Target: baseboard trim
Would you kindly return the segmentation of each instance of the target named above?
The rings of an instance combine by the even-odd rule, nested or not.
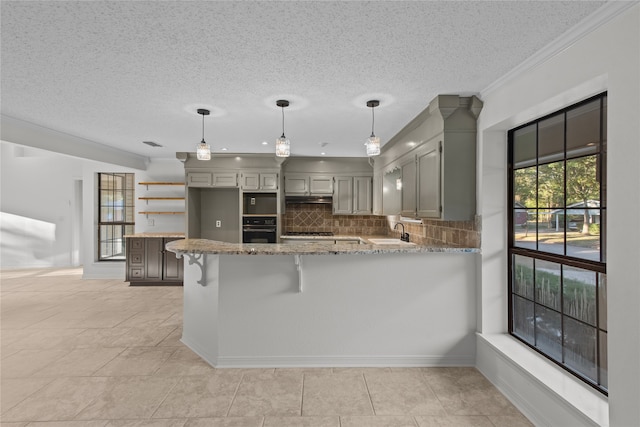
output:
[[[269,368],[324,367],[435,367],[458,366],[475,366],[475,357],[471,356],[254,356],[250,357],[220,356],[216,367],[225,368],[241,367],[246,368]]]
[[[180,341],[200,357],[210,365],[214,367],[218,367],[217,359],[216,355],[209,354],[205,349],[187,339],[183,335],[180,340]]]

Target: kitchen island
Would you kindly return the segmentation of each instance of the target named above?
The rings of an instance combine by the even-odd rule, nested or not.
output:
[[[184,257],[184,314],[182,342],[215,367],[377,366],[458,366],[473,365],[475,358],[476,294],[476,264],[480,250],[473,248],[434,247],[403,243],[391,244],[346,243],[233,244],[201,239],[184,239],[168,243],[165,249]]]

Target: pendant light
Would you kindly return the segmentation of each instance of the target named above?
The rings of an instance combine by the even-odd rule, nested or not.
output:
[[[290,141],[285,137],[284,128],[284,108],[289,106],[289,100],[277,100],[276,105],[282,109],[282,133],[281,137],[276,140],[276,157],[290,157]]]
[[[197,109],[197,113],[202,115],[202,140],[197,146],[196,152],[198,160],[211,160],[211,153],[210,146],[205,142],[204,135],[204,116],[209,115],[210,111],[206,109]]]
[[[374,131],[374,125],[375,121],[374,112],[374,108],[380,104],[379,100],[368,100],[366,106],[371,108],[372,114],[372,132],[370,136],[365,143],[367,157],[376,156],[380,154],[380,138],[375,136]]]

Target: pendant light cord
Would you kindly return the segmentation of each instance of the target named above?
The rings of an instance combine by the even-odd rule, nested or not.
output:
[[[285,139],[285,135],[284,118],[284,106],[281,107],[282,113],[282,134],[281,138],[284,139]]]
[[[374,132],[374,125],[375,121],[374,108],[376,108],[372,106],[371,108],[372,112],[372,130],[371,137],[375,137]]]
[[[202,143],[205,143],[204,136],[204,114],[202,114]]]

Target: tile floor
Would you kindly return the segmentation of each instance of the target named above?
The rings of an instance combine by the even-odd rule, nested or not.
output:
[[[299,427],[405,427],[458,426],[515,427],[532,425],[474,368],[329,368],[307,369],[214,369],[180,343],[182,298],[182,287],[131,287],[119,280],[82,280],[80,269],[41,269],[0,272],[1,328],[1,373],[0,426],[5,427],[123,427],[127,426],[180,427]]]

